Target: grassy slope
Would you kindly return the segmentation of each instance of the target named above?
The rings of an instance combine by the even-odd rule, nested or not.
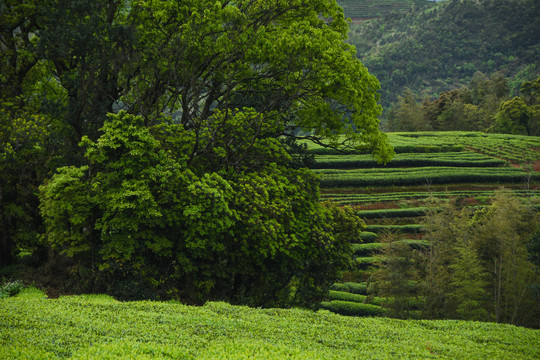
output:
[[[43,293],[30,289],[13,298],[0,300],[0,359],[46,359],[63,358],[86,359],[128,358],[133,359],[256,359],[383,359],[387,358],[508,359],[532,359],[540,357],[540,331],[505,325],[458,321],[408,321],[380,318],[362,318],[344,317],[323,311],[317,313],[303,310],[259,309],[232,306],[224,303],[210,303],[202,307],[190,307],[179,304],[156,302],[137,302],[121,303],[105,296],[69,296],[53,300],[45,298]]]

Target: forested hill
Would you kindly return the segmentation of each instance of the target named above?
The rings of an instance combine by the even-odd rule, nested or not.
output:
[[[382,104],[386,107],[397,99],[406,86],[419,95],[437,96],[441,92],[456,88],[469,82],[472,75],[479,71],[488,74],[499,71],[509,80],[513,90],[517,91],[521,82],[534,79],[540,70],[540,2],[536,0],[449,0],[435,3],[422,9],[415,7],[406,12],[391,12],[380,18],[351,25],[350,41],[357,47],[358,57],[381,82]],[[347,17],[347,9],[344,5]]]
[[[433,0],[337,0],[338,4],[343,8],[346,15],[349,18],[354,22],[361,21],[368,19],[379,18],[391,12],[405,12],[418,9],[421,9],[434,3]]]

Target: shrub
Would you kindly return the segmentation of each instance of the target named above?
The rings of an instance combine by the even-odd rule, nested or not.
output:
[[[364,295],[355,294],[348,292],[344,291],[340,291],[330,290],[329,294],[328,296],[330,300],[337,300],[355,302],[359,303],[363,303],[367,297]]]
[[[377,240],[378,236],[376,233],[372,232],[367,232],[365,231],[360,234],[360,236],[361,240],[366,243],[374,242]]]
[[[6,283],[0,287],[0,298],[14,296],[18,294],[24,288],[24,284],[19,280],[14,281]]]
[[[383,244],[374,242],[373,243],[357,244],[353,244],[352,247],[355,255],[360,256],[369,256],[380,251]]]
[[[385,310],[380,306],[347,301],[335,300],[328,302],[322,302],[320,307],[342,315],[355,316],[379,316],[383,314]]]
[[[343,283],[343,285],[347,286],[349,292],[362,295],[366,295],[367,293],[367,285],[364,283],[359,283],[349,282],[345,282],[347,283]]]

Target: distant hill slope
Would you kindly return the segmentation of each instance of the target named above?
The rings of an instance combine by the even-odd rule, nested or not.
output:
[[[382,103],[385,107],[394,102],[406,86],[421,95],[436,96],[441,92],[456,88],[467,83],[475,72],[480,71],[486,74],[501,71],[505,77],[509,77],[513,89],[519,89],[520,82],[535,79],[540,71],[540,1],[534,0],[446,0],[421,9],[401,13],[391,12],[382,18],[351,25],[350,42],[357,47],[358,57],[379,80],[382,87]],[[352,17],[354,13],[346,4],[342,4],[347,15]]]
[[[422,8],[433,3],[433,1],[427,0],[337,0],[338,4],[343,7],[346,16],[354,22],[368,19],[379,18],[391,12],[408,12],[416,6]]]

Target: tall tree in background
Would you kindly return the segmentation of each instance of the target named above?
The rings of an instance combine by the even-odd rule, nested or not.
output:
[[[388,234],[382,237],[383,250],[377,258],[378,268],[371,278],[370,283],[369,291],[379,296],[389,298],[389,300],[385,305],[388,309],[388,315],[399,318],[409,318],[413,305],[418,294],[418,290],[417,283],[420,278],[421,268],[420,264],[421,258],[420,253],[405,242],[400,239],[394,234]]]

